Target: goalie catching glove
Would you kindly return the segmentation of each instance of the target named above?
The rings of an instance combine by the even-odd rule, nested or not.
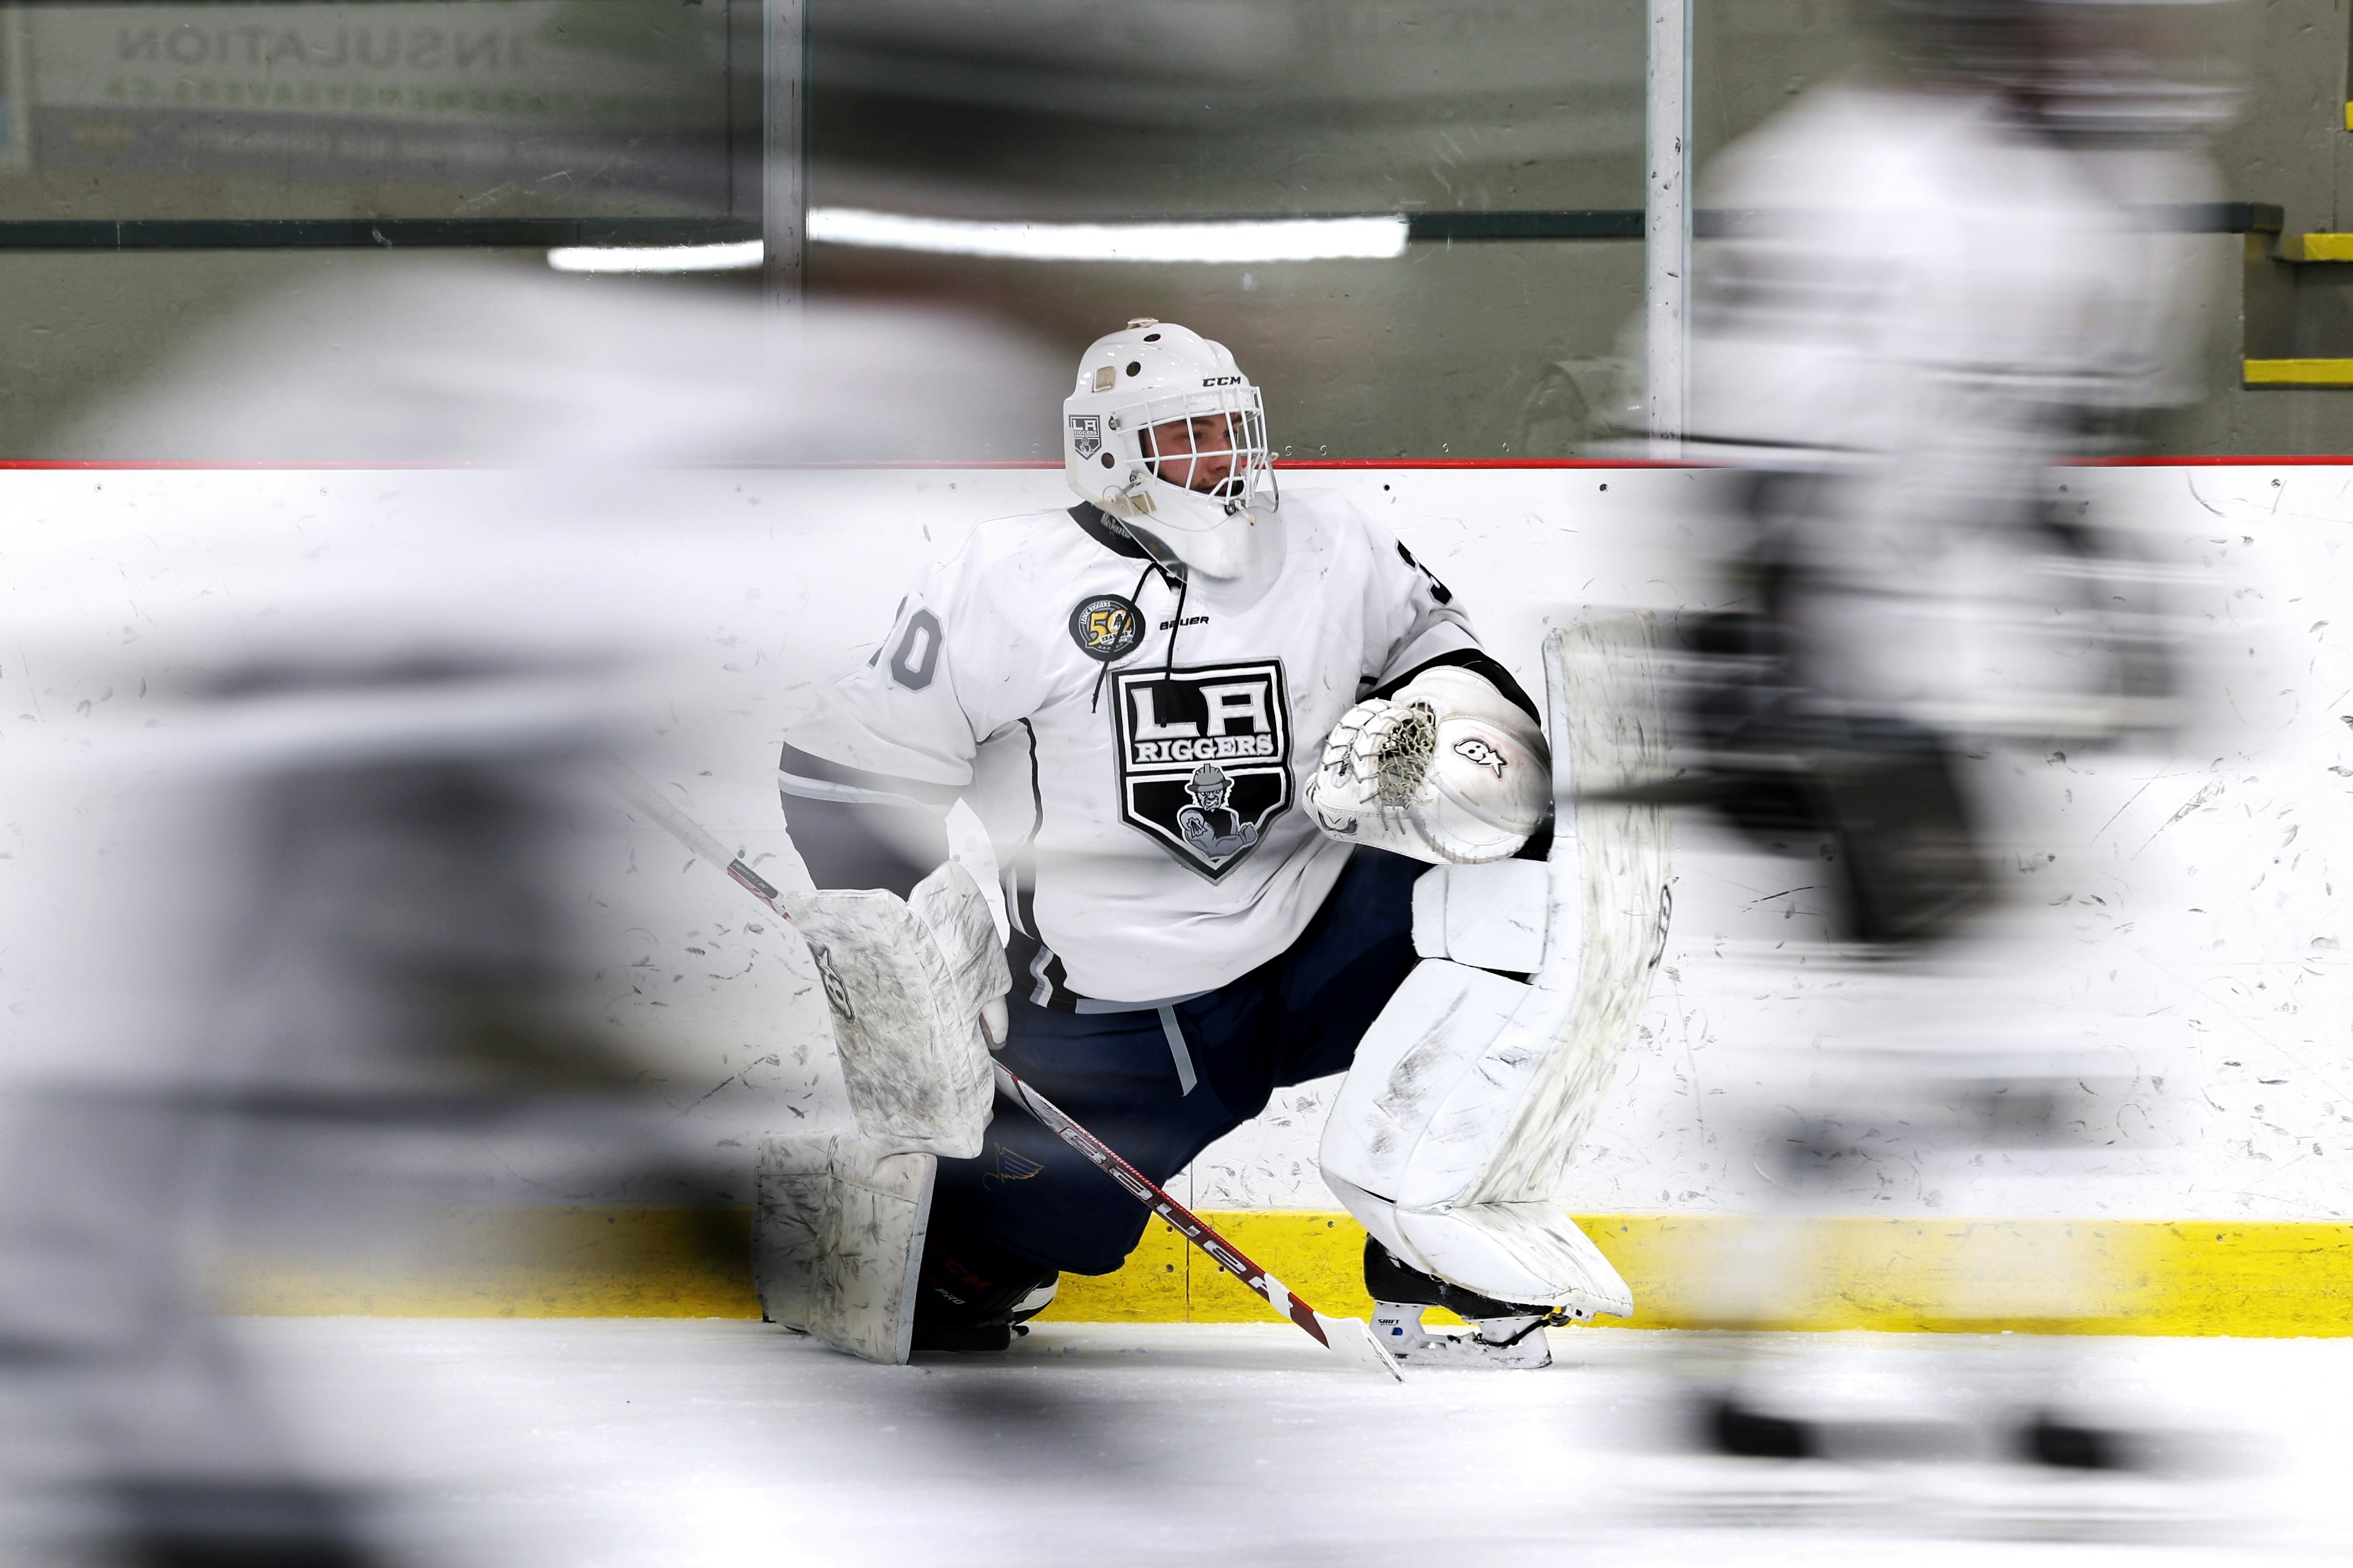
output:
[[[1430,862],[1478,863],[1509,858],[1540,828],[1552,806],[1549,752],[1536,722],[1483,678],[1467,669],[1442,665],[1422,671],[1388,699],[1371,698],[1348,710],[1333,731],[1305,796],[1309,811],[1325,835]]]

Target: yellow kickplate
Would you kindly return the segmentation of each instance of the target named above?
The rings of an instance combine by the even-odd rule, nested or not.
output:
[[[1634,1289],[1637,1328],[1767,1327],[1790,1330],[1998,1331],[2263,1337],[2353,1335],[2353,1224],[2014,1221],[1705,1215],[1584,1215],[1578,1222]],[[554,1207],[451,1210],[407,1231],[401,1257],[242,1258],[219,1270],[215,1299],[225,1310],[259,1314],[412,1317],[758,1317],[745,1263],[749,1213],[740,1208]],[[1274,1321],[1271,1310],[1156,1219],[1123,1268],[1103,1277],[1066,1276],[1048,1321]],[[1215,1211],[1204,1215],[1241,1250],[1326,1314],[1362,1316],[1371,1309],[1360,1279],[1364,1231],[1345,1214],[1306,1211]]]
[[[2298,359],[2248,359],[2243,362],[2243,384],[2247,386],[2330,387],[2353,386],[2353,358],[2306,358]]]
[[[1783,1217],[1736,1215],[1580,1216],[1579,1223],[1630,1285],[1639,1307],[1622,1327],[1994,1331],[2263,1337],[2353,1335],[2353,1226],[2331,1224]],[[1138,1254],[1118,1273],[1093,1279],[1067,1277],[1049,1321],[1261,1321],[1271,1316],[1259,1300],[1156,1220]],[[1362,1316],[1371,1309],[1360,1278],[1364,1231],[1346,1215],[1263,1210],[1204,1214],[1245,1253],[1324,1313]]]
[[[2292,261],[2315,262],[2353,262],[2353,233],[2308,233],[2290,238],[2285,247],[2286,258]]]
[[[317,1249],[298,1255],[232,1257],[216,1270],[212,1296],[219,1310],[257,1315],[504,1318],[649,1317],[757,1319],[760,1315],[748,1270],[750,1213],[748,1207],[649,1206],[468,1206],[407,1218],[394,1246],[373,1252]]]

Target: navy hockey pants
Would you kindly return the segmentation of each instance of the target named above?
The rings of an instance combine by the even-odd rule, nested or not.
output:
[[[1410,937],[1410,889],[1425,865],[1362,847],[1356,850],[1328,900],[1292,948],[1229,984],[1171,1008],[1196,1083],[1185,1093],[1172,1039],[1158,1010],[1086,1015],[1040,1008],[1018,994],[1008,1000],[1011,1032],[1003,1057],[1008,1066],[1155,1183],[1166,1183],[1210,1142],[1259,1113],[1273,1091],[1347,1068],[1363,1034],[1416,963]],[[944,1236],[976,1235],[1058,1270],[1094,1275],[1114,1270],[1140,1240],[1150,1215],[1131,1195],[1017,1106],[1000,1097],[981,1157],[939,1163],[932,1226]]]

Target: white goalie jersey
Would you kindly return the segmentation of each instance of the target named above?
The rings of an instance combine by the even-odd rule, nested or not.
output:
[[[1271,589],[1240,607],[1168,576],[1091,507],[990,521],[910,594],[873,658],[825,687],[813,711],[788,730],[783,787],[791,795],[882,804],[969,800],[987,825],[1007,874],[1017,953],[1014,990],[1042,1005],[1155,1002],[1219,987],[1291,946],[1323,903],[1352,847],[1320,833],[1302,802],[1329,731],[1359,698],[1433,662],[1479,648],[1453,595],[1393,537],[1335,491],[1287,491],[1279,512],[1285,558]]]

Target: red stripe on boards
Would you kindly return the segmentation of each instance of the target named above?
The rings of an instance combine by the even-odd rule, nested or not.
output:
[[[531,465],[506,461],[369,460],[37,459],[0,459],[0,471],[444,471],[522,469]],[[1274,466],[1283,470],[1627,470],[1710,468],[1722,465],[1662,459],[1317,458],[1279,459]],[[1040,459],[855,462],[702,463],[673,465],[682,471],[716,470],[1059,470],[1061,463]],[[2353,455],[2221,455],[2095,458],[2074,460],[2065,466],[2100,468],[2353,467]]]

